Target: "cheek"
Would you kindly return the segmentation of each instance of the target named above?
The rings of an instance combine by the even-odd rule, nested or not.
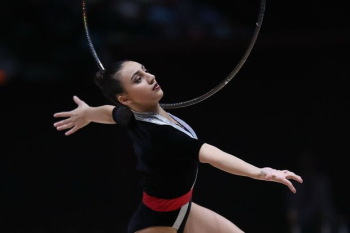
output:
[[[148,85],[147,87],[142,85],[138,85],[138,86],[135,85],[130,89],[130,93],[129,91],[131,97],[136,100],[142,100],[150,98],[151,90],[150,92],[150,88]]]

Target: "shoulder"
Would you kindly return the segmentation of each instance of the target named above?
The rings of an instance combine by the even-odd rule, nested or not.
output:
[[[133,113],[127,108],[125,107],[121,107],[117,106],[113,109],[112,113],[112,117],[115,122],[120,125],[126,127],[133,123],[135,120]]]

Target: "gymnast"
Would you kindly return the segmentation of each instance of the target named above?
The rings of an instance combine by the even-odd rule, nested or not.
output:
[[[144,65],[134,61],[127,60],[114,63],[106,69],[98,71],[95,77],[95,82],[107,99],[114,104],[95,107],[90,106],[75,95],[73,98],[78,107],[70,111],[56,113],[53,117],[64,118],[54,124],[58,131],[67,130],[65,135],[70,135],[92,122],[108,124],[117,124],[130,137],[138,161],[137,168],[141,175],[141,184],[143,192],[142,201],[129,222],[128,233],[235,233],[244,232],[232,222],[220,215],[191,201],[192,195],[197,176],[199,163],[206,163],[228,173],[258,180],[276,182],[286,185],[294,194],[296,190],[291,181],[303,182],[301,177],[288,170],[278,170],[268,167],[260,168],[250,164],[199,139],[194,131],[185,121],[165,110],[159,102],[163,96],[163,91],[157,82],[155,76],[148,72]]]

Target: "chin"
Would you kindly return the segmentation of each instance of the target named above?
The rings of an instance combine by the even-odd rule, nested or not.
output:
[[[158,101],[160,101],[162,98],[164,94],[162,90],[160,90],[159,95]]]

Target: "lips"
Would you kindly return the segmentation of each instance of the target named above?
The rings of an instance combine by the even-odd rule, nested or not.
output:
[[[156,83],[153,88],[152,90],[155,90],[159,88],[160,86]]]

